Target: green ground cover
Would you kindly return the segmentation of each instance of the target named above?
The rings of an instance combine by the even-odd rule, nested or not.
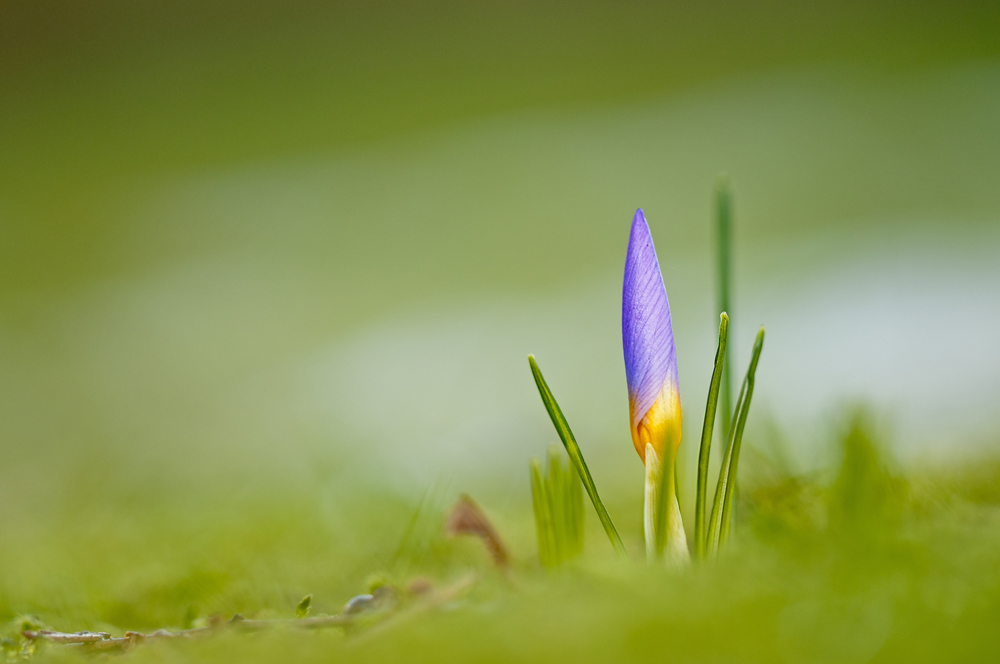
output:
[[[124,495],[55,514],[29,510],[4,514],[0,613],[13,640],[24,613],[59,631],[100,630],[119,636],[126,630],[182,629],[238,613],[250,618],[293,618],[299,598],[313,594],[312,615],[338,613],[345,602],[374,582],[395,584],[403,593],[413,579],[427,579],[441,589],[472,571],[477,579],[469,591],[440,606],[394,622],[376,614],[365,625],[311,632],[281,627],[253,634],[226,631],[206,639],[147,643],[127,655],[137,661],[260,661],[284,658],[307,661],[344,657],[362,661],[648,660],[777,662],[983,661],[998,643],[993,627],[1000,612],[1000,462],[982,459],[973,466],[906,472],[886,460],[869,420],[859,415],[838,434],[839,464],[807,475],[787,474],[772,455],[748,450],[733,547],[719,560],[680,571],[645,566],[639,522],[640,496],[625,486],[603,488],[630,552],[627,560],[616,558],[590,508],[584,556],[549,571],[539,565],[528,497],[506,506],[491,490],[478,497],[510,548],[513,568],[503,574],[475,538],[447,538],[441,524],[455,493],[439,488],[422,501],[410,501],[339,479],[232,492],[230,487],[200,488],[168,506],[160,498],[142,504]],[[38,651],[39,662],[79,656],[70,646],[49,646]]]

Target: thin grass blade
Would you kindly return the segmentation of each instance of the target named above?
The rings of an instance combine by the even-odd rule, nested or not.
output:
[[[623,543],[600,497],[593,479],[573,434],[562,412],[543,377],[533,355],[528,356],[532,373],[544,405],[563,444],[595,508],[607,535],[612,545],[618,553],[625,554],[625,549]]]
[[[732,228],[732,195],[728,178],[723,175],[718,178],[716,188],[716,206],[717,274],[717,305],[719,313],[732,311],[731,292],[731,250]],[[732,390],[731,363],[726,362],[723,370],[721,396],[723,406],[721,427],[722,435],[728,437],[730,433],[732,406]]]
[[[547,478],[549,502],[551,513],[553,530],[556,546],[556,555],[561,562],[569,557],[568,543],[570,538],[567,529],[567,520],[564,481],[564,469],[559,449],[550,448],[547,459]]]
[[[582,553],[585,524],[585,517],[582,484],[575,470],[568,465],[566,469],[568,490],[567,495],[568,510],[570,517],[570,528],[572,535],[571,555],[575,556]]]
[[[730,429],[721,465],[713,502],[712,512],[709,521],[709,525],[707,555],[711,556],[716,554],[718,549],[722,518],[722,509],[728,484],[735,433],[735,426]],[[736,409],[737,415],[742,408],[747,384],[743,382],[736,403]]]
[[[557,532],[561,558],[566,561],[578,555],[582,549],[582,534],[583,500],[580,480],[561,447],[553,445],[549,450],[549,467],[550,495],[555,496],[553,511],[554,519],[558,519]]]
[[[723,505],[721,525],[719,536],[720,547],[725,546],[728,539],[732,515],[741,442],[751,402],[755,380],[755,373],[763,344],[765,331],[763,325],[759,331],[754,345],[752,357],[744,382],[746,393],[736,420],[729,471],[729,481],[726,488],[725,501]]]
[[[532,497],[538,543],[539,557],[541,564],[546,567],[551,567],[558,562],[555,550],[555,537],[553,528],[549,501],[545,485],[541,461],[537,458],[531,458],[530,463],[530,470]]]
[[[413,515],[396,552],[389,566],[394,575],[406,576],[410,573],[411,568],[422,566],[427,557],[431,555],[433,544],[441,530],[447,503],[451,496],[450,485],[446,482],[437,481],[426,491]]]
[[[723,312],[720,317],[719,341],[707,400],[698,459],[698,468],[695,513],[695,554],[698,559],[704,558],[708,548],[708,538],[706,518],[707,485],[711,446],[713,435],[726,350],[729,320],[727,313]]]

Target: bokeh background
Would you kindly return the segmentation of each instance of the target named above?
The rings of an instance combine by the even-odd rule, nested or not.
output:
[[[527,459],[556,440],[530,378],[525,355],[535,353],[582,444],[612,505],[638,505],[642,471],[629,440],[619,329],[621,275],[631,214],[641,205],[650,220],[673,309],[690,468],[716,341],[711,195],[718,177],[727,173],[735,195],[735,374],[741,376],[757,326],[769,329],[746,443],[801,469],[822,467],[843,408],[862,402],[876,414],[898,464],[915,466],[994,452],[1000,425],[1000,5],[993,2],[445,2],[7,1],[0,4],[0,542],[5,613],[84,606],[98,593],[100,619],[144,626],[172,618],[142,607],[156,577],[196,559],[177,604],[242,575],[211,576],[227,545],[274,546],[269,572],[285,579],[279,544],[353,551],[336,573],[346,588],[402,529],[413,506],[432,485],[471,491],[498,511],[528,509]],[[532,556],[530,529],[517,545]],[[638,537],[638,514],[622,527]]]

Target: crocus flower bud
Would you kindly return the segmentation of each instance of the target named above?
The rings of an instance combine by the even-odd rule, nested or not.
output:
[[[671,454],[675,453],[680,443],[682,418],[676,357],[669,304],[652,239],[643,211],[638,209],[632,224],[626,260],[623,290],[622,323],[623,347],[629,399],[631,436],[636,450],[645,464],[647,444],[651,446],[661,460],[669,444]]]

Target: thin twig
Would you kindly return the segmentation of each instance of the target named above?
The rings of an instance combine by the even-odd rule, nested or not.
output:
[[[74,633],[64,633],[48,630],[28,631],[21,632],[26,639],[33,640],[43,639],[53,643],[68,644],[93,643],[111,638],[109,633],[101,632],[91,632],[87,631]]]
[[[217,619],[209,626],[176,631],[161,629],[148,634],[132,631],[126,632],[123,637],[114,638],[107,632],[88,632],[67,633],[50,630],[28,630],[21,633],[23,637],[31,641],[43,641],[54,644],[91,650],[127,650],[151,640],[186,638],[190,639],[205,636],[227,630],[254,631],[283,628],[314,630],[331,627],[343,627],[357,622],[365,613],[285,619],[248,620],[237,614],[228,621]],[[402,610],[391,614],[366,632],[380,631],[458,598],[474,585],[476,578],[475,573],[469,573],[443,589],[432,592],[424,599]]]

